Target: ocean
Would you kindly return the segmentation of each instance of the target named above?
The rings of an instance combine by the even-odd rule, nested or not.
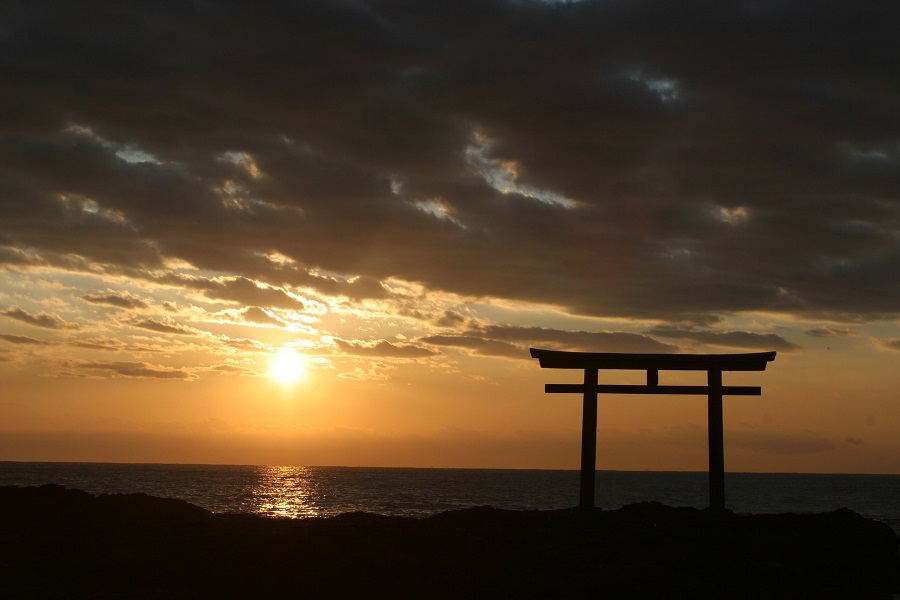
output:
[[[56,484],[93,493],[137,493],[182,499],[214,512],[297,518],[327,516],[354,511],[421,517],[444,511],[486,505],[506,509],[522,510],[571,508],[578,504],[579,472],[568,470],[446,469],[409,468],[252,466],[80,463],[0,462],[0,485],[32,486]],[[900,534],[900,475],[725,473],[726,507],[738,513],[816,513],[847,507],[864,516],[885,522]],[[636,502],[655,501],[672,506],[706,507],[708,503],[708,484],[706,472],[651,472],[597,471],[595,505],[608,510]]]

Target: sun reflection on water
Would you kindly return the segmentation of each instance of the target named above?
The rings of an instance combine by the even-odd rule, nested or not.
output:
[[[258,468],[258,480],[254,486],[249,486],[243,494],[241,511],[251,512],[262,516],[295,518],[320,516],[322,511],[319,501],[322,492],[309,467],[277,466],[262,466]]]

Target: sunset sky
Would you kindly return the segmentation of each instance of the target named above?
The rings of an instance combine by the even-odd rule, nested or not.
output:
[[[607,352],[696,353],[779,352],[765,372],[724,374],[725,384],[762,386],[762,397],[725,397],[725,462],[729,471],[900,473],[900,3],[851,1],[413,0],[54,2],[15,0],[0,3],[0,460],[458,467],[579,468],[581,397],[544,394],[544,384],[578,381],[581,372],[541,370],[527,348]],[[599,402],[598,469],[706,470],[706,399],[704,396],[603,396]],[[705,373],[662,372],[660,383],[705,383]],[[641,382],[641,373],[611,372],[606,382]]]

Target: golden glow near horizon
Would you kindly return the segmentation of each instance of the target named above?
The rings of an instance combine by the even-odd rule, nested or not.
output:
[[[551,468],[578,468],[581,417],[578,399],[547,396],[543,384],[568,381],[564,372],[549,375],[527,356],[528,345],[581,349],[609,342],[622,351],[654,350],[646,321],[576,317],[550,306],[416,291],[420,313],[405,318],[393,302],[347,304],[324,295],[293,289],[291,297],[303,297],[310,310],[302,312],[271,306],[250,310],[237,303],[218,304],[186,291],[120,279],[102,288],[79,274],[45,270],[0,273],[0,300],[13,307],[3,310],[0,373],[2,380],[0,460],[61,460],[264,464]],[[729,397],[724,406],[726,469],[740,471],[847,472],[900,472],[895,434],[900,418],[893,382],[897,352],[877,341],[895,335],[890,325],[824,325],[812,335],[812,325],[786,316],[748,314],[729,317],[720,324],[723,331],[779,331],[759,343],[780,344],[778,359],[763,373],[729,375],[729,384],[762,386],[762,397]],[[705,470],[705,399],[686,397],[635,397],[606,395],[599,402],[598,468],[630,470]],[[681,340],[663,351],[712,353],[745,351],[746,335],[707,334],[696,341]],[[676,384],[702,383],[691,373],[660,373],[660,382]],[[276,398],[303,396],[303,402],[269,401],[273,383],[281,389]],[[630,373],[609,373],[629,384]],[[315,371],[315,386],[302,380]]]

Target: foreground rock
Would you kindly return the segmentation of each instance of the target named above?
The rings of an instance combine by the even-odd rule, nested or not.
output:
[[[294,597],[494,598],[663,597],[718,598],[888,598],[898,589],[897,536],[887,525],[865,519],[847,509],[819,515],[710,516],[706,511],[647,503],[587,514],[574,511],[504,511],[485,507],[449,512],[422,519],[352,513],[322,519],[280,520],[243,515],[216,515],[180,500],[154,498],[142,494],[95,496],[57,486],[34,488],[0,487],[0,597],[180,598],[289,596]]]

